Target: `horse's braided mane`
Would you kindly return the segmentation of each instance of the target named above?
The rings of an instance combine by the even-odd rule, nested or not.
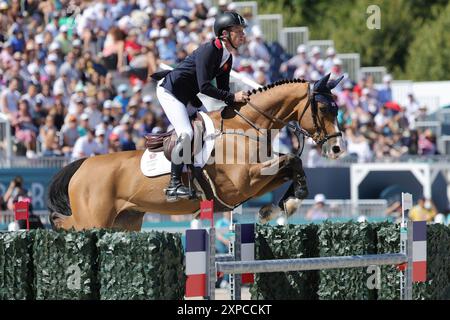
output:
[[[266,91],[275,87],[290,83],[303,83],[308,82],[304,79],[300,79],[298,78],[296,79],[286,79],[280,80],[276,82],[266,85],[257,89],[249,90],[247,93],[249,96],[256,93]]]

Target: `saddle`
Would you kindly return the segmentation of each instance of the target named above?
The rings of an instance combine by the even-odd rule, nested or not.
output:
[[[149,151],[154,152],[159,152],[163,151],[166,158],[171,162],[171,157],[172,151],[176,144],[178,138],[175,130],[171,130],[165,133],[149,134],[145,136],[146,141],[145,146]],[[192,151],[191,156],[193,156],[202,150],[203,146],[203,135],[205,131],[205,124],[203,118],[197,111],[190,119],[191,125],[193,129],[194,135],[192,142],[191,149]]]

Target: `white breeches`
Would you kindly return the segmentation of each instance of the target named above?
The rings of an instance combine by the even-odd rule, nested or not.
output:
[[[193,114],[196,110],[192,107],[189,109],[170,92],[166,89],[160,86],[160,83],[159,83],[156,90],[156,94],[161,106],[165,113],[168,119],[173,126],[178,136],[183,133],[189,135],[191,141],[193,137],[193,131],[189,119],[189,114]],[[202,105],[200,110],[207,112],[206,108]]]

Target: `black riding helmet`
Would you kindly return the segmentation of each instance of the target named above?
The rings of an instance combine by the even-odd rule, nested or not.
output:
[[[217,17],[214,24],[214,31],[216,36],[220,38],[222,35],[222,31],[230,27],[236,26],[240,26],[247,27],[247,25],[243,17],[242,16],[235,12],[230,12],[228,11]],[[230,41],[230,36],[228,33],[228,38]],[[233,48],[235,47],[231,44]]]

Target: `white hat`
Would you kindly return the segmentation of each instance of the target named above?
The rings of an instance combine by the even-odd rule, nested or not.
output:
[[[106,6],[102,3],[97,3],[95,6],[95,11],[102,11],[106,9]]]
[[[182,19],[178,22],[178,26],[180,27],[184,27],[188,25],[187,21],[186,19]]]
[[[59,32],[68,32],[68,26],[67,25],[63,25],[59,28]]]
[[[56,96],[62,94],[64,94],[64,88],[62,88],[58,86],[58,87],[55,88],[55,90],[53,90],[54,95]]]
[[[321,53],[321,51],[319,47],[318,46],[314,46],[311,51],[311,52],[313,55]]]
[[[55,62],[59,59],[58,58],[56,54],[49,54],[47,58],[49,62],[50,61]]]
[[[153,97],[150,95],[146,95],[143,97],[143,101],[144,103],[148,103],[153,101]]]
[[[258,28],[254,28],[253,31],[253,36],[256,38],[262,38],[263,36],[263,35],[262,31]]]
[[[250,61],[246,59],[242,59],[240,62],[240,66],[245,67],[251,66],[250,65]]]
[[[95,136],[97,136],[104,135],[106,132],[104,128],[102,127],[97,127],[95,131]]]
[[[267,70],[267,66],[268,67],[266,62],[264,60],[260,59],[256,62],[256,67],[259,68],[264,68],[262,69]]]
[[[109,100],[105,100],[103,104],[103,108],[106,109],[111,109],[112,105],[112,101],[108,99]]]
[[[84,90],[84,86],[82,82],[78,82],[75,88],[75,92],[83,92]]]
[[[207,17],[215,17],[218,13],[218,8],[216,7],[212,7],[208,10]]]
[[[160,36],[160,31],[158,29],[154,29],[150,31],[149,35],[150,39],[159,38]]]
[[[296,52],[297,50],[297,54],[304,53],[306,52],[306,46],[302,44],[298,46]]]
[[[83,120],[88,120],[89,119],[89,115],[87,113],[83,113],[82,115],[81,113],[80,119]]]
[[[363,88],[362,93],[363,95],[367,95],[370,94],[370,89],[366,88]]]
[[[41,34],[37,34],[35,37],[35,42],[38,44],[43,44],[44,42],[44,36]]]
[[[80,39],[77,39],[73,40],[73,45],[74,47],[78,47],[82,45],[82,43]]]
[[[316,63],[316,65],[319,69],[320,68],[324,66],[324,60],[322,59],[318,59]]]
[[[325,203],[326,198],[324,194],[316,194],[314,198],[314,202],[317,203]]]
[[[224,6],[228,4],[228,0],[219,0],[218,3],[219,6]]]
[[[435,216],[434,220],[434,224],[435,223],[445,224],[445,215],[441,213],[439,213]]]
[[[320,76],[319,72],[318,72],[314,70],[314,71],[311,72],[310,77],[311,81],[317,81],[319,80],[321,76]]]
[[[336,53],[334,48],[332,47],[328,47],[326,52],[327,56],[331,56],[336,54],[334,53]]]
[[[383,76],[383,82],[391,82],[392,80],[392,76],[389,74],[387,74]]]
[[[227,9],[228,11],[232,11],[236,10],[237,7],[235,3],[233,2],[232,2],[228,4]]]
[[[36,63],[32,63],[28,65],[27,70],[30,74],[33,74],[39,72],[39,68]]]
[[[57,42],[52,42],[49,47],[49,51],[52,51],[60,49],[60,44]]]
[[[120,19],[117,23],[118,27],[122,30],[126,30],[130,27],[131,23],[131,21],[130,23],[131,17],[127,15],[120,18]]]
[[[342,60],[339,58],[334,58],[333,60],[333,64],[336,65],[338,65],[342,66]]]
[[[133,87],[133,93],[138,93],[136,92],[142,91],[142,85],[139,83],[137,84]]]
[[[194,3],[197,4],[201,4],[205,1],[203,0],[194,0]]]
[[[170,35],[170,33],[168,29],[164,28],[160,30],[160,37],[169,37]]]
[[[128,85],[126,84],[122,84],[118,86],[118,91],[119,93],[126,92],[128,89]]]
[[[150,15],[153,14],[153,7],[152,6],[148,6],[145,10],[146,14]]]

